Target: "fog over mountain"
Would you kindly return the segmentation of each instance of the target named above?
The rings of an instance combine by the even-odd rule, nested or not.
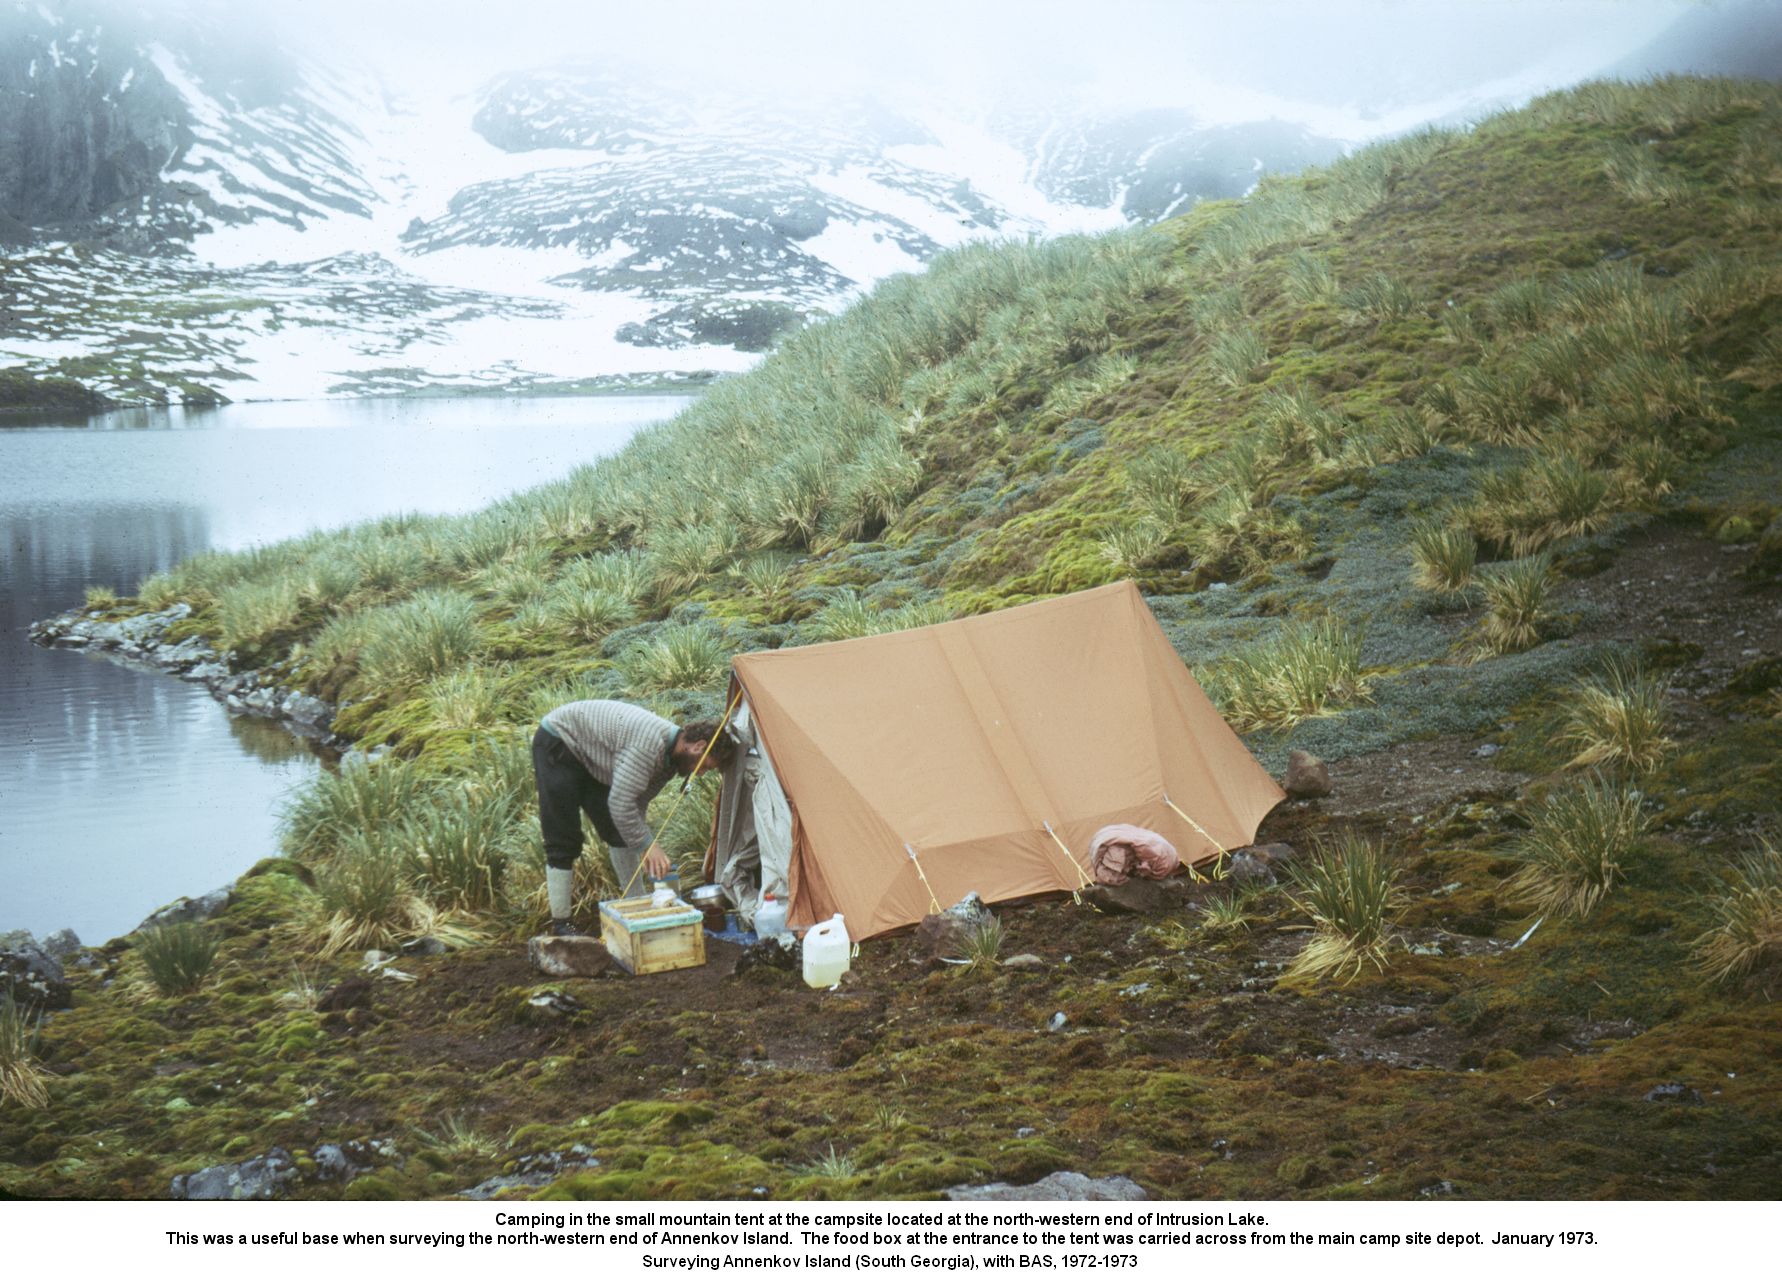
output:
[[[1182,5],[659,5],[408,3],[247,6],[198,1],[25,0],[0,10],[0,368],[73,380],[114,400],[294,397],[439,388],[561,387],[603,377],[670,377],[744,368],[779,334],[947,248],[975,239],[1104,230],[1173,216],[1201,200],[1243,196],[1262,175],[1327,162],[1359,144],[1434,121],[1451,125],[1593,74],[1743,67],[1777,28],[1774,4],[1260,4],[1239,13]]]

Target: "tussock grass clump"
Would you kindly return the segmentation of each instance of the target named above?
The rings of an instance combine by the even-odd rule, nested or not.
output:
[[[1425,522],[1414,529],[1412,543],[1413,570],[1411,579],[1419,588],[1440,593],[1461,593],[1472,587],[1477,556],[1477,543],[1470,530]]]
[[[594,642],[614,631],[636,621],[637,613],[632,603],[621,594],[601,589],[586,589],[571,584],[554,589],[537,614],[527,613],[525,625],[541,625],[547,630],[560,632],[582,642]]]
[[[1621,876],[1625,858],[1647,829],[1649,820],[1640,807],[1640,793],[1605,778],[1591,777],[1551,794],[1530,815],[1531,827],[1510,849],[1510,857],[1522,866],[1503,884],[1506,899],[1530,907],[1543,916],[1585,918],[1592,912]]]
[[[1360,664],[1362,635],[1333,616],[1314,621],[1286,625],[1278,636],[1211,666],[1205,680],[1231,724],[1239,730],[1285,729],[1305,718],[1323,715],[1367,697]]]
[[[1413,285],[1387,274],[1378,273],[1341,292],[1339,303],[1342,307],[1358,314],[1381,319],[1394,319],[1406,317],[1420,312],[1424,302],[1423,294]]]
[[[1479,493],[1468,518],[1475,534],[1519,557],[1563,541],[1603,529],[1615,512],[1614,485],[1609,474],[1591,468],[1571,454],[1541,454],[1517,469],[1489,473],[1480,483]]]
[[[812,1160],[805,1166],[806,1173],[819,1178],[840,1180],[853,1178],[858,1175],[858,1168],[852,1154],[838,1153],[832,1143],[828,1148],[827,1153]]]
[[[1203,903],[1202,927],[1215,932],[1224,931],[1236,932],[1247,929],[1252,919],[1248,913],[1248,895],[1237,891],[1207,898]]]
[[[1209,337],[1213,337],[1228,330],[1246,318],[1246,304],[1241,287],[1229,286],[1207,290],[1191,298],[1187,306],[1189,316],[1196,328]]]
[[[417,1130],[414,1135],[421,1145],[449,1159],[490,1160],[499,1156],[505,1148],[502,1138],[477,1130],[467,1117],[455,1111],[441,1119],[435,1130]]]
[[[1291,390],[1270,392],[1263,397],[1258,416],[1258,422],[1269,444],[1282,454],[1308,454],[1320,460],[1331,460],[1338,454],[1350,425],[1347,418],[1319,402],[1307,387],[1297,384]]]
[[[1101,354],[1084,364],[1076,373],[1057,382],[1048,394],[1045,405],[1048,413],[1060,418],[1073,416],[1096,401],[1105,397],[1132,379],[1138,368],[1137,359],[1130,355],[1109,352]]]
[[[1693,944],[1693,959],[1701,974],[1714,981],[1726,981],[1748,977],[1758,971],[1782,966],[1782,851],[1766,840],[1759,849],[1743,856],[1729,878],[1707,898],[1712,924]]]
[[[234,649],[254,650],[269,638],[289,629],[295,624],[301,611],[302,601],[297,584],[287,579],[279,578],[267,583],[241,583],[226,588],[218,595],[216,611],[223,641]]]
[[[306,935],[327,956],[351,949],[394,946],[429,924],[433,911],[414,891],[403,855],[381,840],[357,834],[344,843],[334,857],[318,871],[316,888],[321,908],[321,924]]]
[[[499,674],[474,665],[444,675],[427,683],[424,692],[428,716],[433,725],[441,729],[478,730],[498,723],[504,719],[509,703],[505,685]]]
[[[32,1109],[44,1108],[49,1103],[46,1075],[37,1058],[40,1039],[40,1023],[37,1015],[28,1011],[8,996],[0,996],[0,1106],[8,1101]]]
[[[443,590],[421,594],[407,601],[370,613],[359,658],[360,678],[376,691],[411,684],[442,674],[469,660],[481,645],[474,602],[466,595]]]
[[[1667,713],[1665,698],[1670,678],[1644,673],[1628,662],[1616,659],[1601,673],[1586,680],[1568,693],[1563,708],[1562,741],[1576,749],[1569,767],[1596,766],[1639,773],[1653,772],[1674,744],[1664,733]]]
[[[1603,172],[1621,193],[1632,202],[1641,204],[1670,205],[1688,197],[1689,185],[1683,178],[1664,171],[1653,149],[1648,145],[1636,142],[1620,142],[1612,145],[1603,162]]]
[[[1202,488],[1202,479],[1198,477],[1194,459],[1181,448],[1159,444],[1141,451],[1126,467],[1125,476],[1139,506],[1146,515],[1166,527],[1178,525]]]
[[[416,767],[391,758],[375,762],[349,761],[332,774],[324,770],[288,800],[281,813],[284,829],[284,850],[299,861],[313,863],[334,853],[349,838],[396,820],[422,798],[423,784]]]
[[[1231,388],[1240,388],[1260,378],[1268,362],[1268,349],[1262,338],[1251,328],[1246,327],[1223,332],[1213,339],[1207,350],[1207,357],[1219,381]]]
[[[1285,290],[1290,298],[1299,304],[1332,303],[1337,299],[1340,289],[1332,266],[1326,257],[1299,250],[1290,254],[1286,260]]]
[[[951,605],[943,599],[909,603],[889,610],[880,610],[851,589],[832,598],[806,625],[806,631],[817,641],[847,640],[916,628],[947,621],[955,616]]]
[[[1329,977],[1356,976],[1366,964],[1385,968],[1391,919],[1403,905],[1403,894],[1397,883],[1401,868],[1381,846],[1355,835],[1346,835],[1333,844],[1322,845],[1314,856],[1290,866],[1291,900],[1298,909],[1311,919],[1316,929],[1312,938],[1280,978],[1286,984],[1309,983]]]
[[[704,524],[677,528],[662,535],[652,546],[647,559],[657,597],[666,597],[691,589],[720,572],[741,548],[740,534],[734,526]],[[585,595],[612,595],[590,593]]]
[[[628,693],[645,697],[665,690],[705,688],[719,684],[729,667],[729,651],[720,637],[709,627],[690,624],[673,624],[660,629],[656,638],[632,645],[619,657],[618,664]]]
[[[510,861],[505,846],[524,811],[513,794],[455,789],[413,810],[390,838],[401,847],[407,869],[421,895],[440,908],[486,912],[497,908]]]
[[[956,955],[967,960],[971,968],[982,971],[994,970],[998,966],[1005,937],[1005,930],[1000,920],[992,915],[985,922],[970,929],[960,940]]]
[[[1478,633],[1478,640],[1483,653],[1495,655],[1514,653],[1531,648],[1541,642],[1541,624],[1546,617],[1545,605],[1552,579],[1552,560],[1546,553],[1508,563],[1480,577],[1488,609]]]
[[[1532,332],[1540,330],[1557,303],[1554,286],[1547,280],[1538,276],[1513,280],[1500,286],[1485,298],[1484,309],[1493,330],[1498,333]]]
[[[784,553],[767,552],[755,555],[731,567],[729,573],[760,605],[770,620],[784,615],[790,601],[798,558]]]
[[[84,604],[87,609],[107,610],[117,605],[118,597],[114,590],[108,587],[94,586],[85,589]]]
[[[1137,573],[1157,557],[1167,545],[1169,530],[1165,523],[1147,515],[1133,522],[1118,526],[1103,534],[1098,543],[1099,553],[1119,577]]]
[[[156,988],[165,996],[189,993],[201,984],[212,968],[220,945],[220,938],[200,923],[187,922],[158,925],[147,930],[136,939],[135,948]]]

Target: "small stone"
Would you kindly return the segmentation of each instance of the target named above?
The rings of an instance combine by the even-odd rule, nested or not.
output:
[[[1017,1129],[1015,1134],[1017,1139],[1027,1139],[1037,1134],[1037,1129],[1029,1126],[1024,1126]]]
[[[1055,1013],[1049,1021],[1047,1029],[1051,1032],[1058,1032],[1062,1030],[1067,1023],[1068,1019],[1062,1011]]]
[[[65,928],[52,933],[43,939],[40,944],[46,953],[65,964],[81,953],[84,948],[80,938],[72,929]]]
[[[572,1015],[580,1009],[580,1003],[572,996],[559,990],[544,990],[530,997],[526,1002],[527,1014],[536,1019],[559,1019]]]
[[[1169,894],[1154,881],[1141,878],[1135,878],[1119,885],[1094,885],[1082,890],[1082,898],[1104,914],[1153,914],[1168,908],[1171,901]]]
[[[1019,972],[1038,972],[1043,971],[1046,965],[1042,958],[1029,952],[1012,956],[1002,961],[1002,966],[1007,970]]]
[[[1686,1104],[1698,1105],[1704,1103],[1700,1091],[1677,1081],[1671,1081],[1656,1085],[1644,1095],[1643,1100],[1647,1102],[1676,1102]]]
[[[1289,753],[1287,770],[1282,786],[1288,795],[1297,799],[1313,799],[1331,795],[1332,788],[1327,765],[1311,753],[1296,749]]]
[[[343,1012],[354,1008],[369,1007],[372,1002],[373,987],[371,982],[362,978],[349,978],[332,987],[317,1002],[317,1010],[323,1012]]]
[[[611,969],[613,960],[600,939],[586,936],[572,937],[537,936],[528,941],[528,958],[534,968],[542,975],[554,978],[586,978],[602,976]]]
[[[976,1186],[955,1186],[946,1190],[945,1195],[949,1200],[970,1202],[1073,1201],[1130,1202],[1145,1200],[1148,1196],[1145,1190],[1129,1178],[1122,1176],[1091,1178],[1077,1172],[1056,1172],[1030,1184],[1014,1185],[1002,1182]]]
[[[233,886],[226,886],[197,898],[183,897],[154,911],[137,926],[135,933],[168,924],[193,922],[214,917],[224,911],[234,900]]]
[[[286,1150],[276,1147],[266,1155],[235,1164],[214,1166],[173,1178],[169,1195],[176,1200],[206,1201],[225,1200],[272,1200],[283,1195],[299,1174],[295,1162]]]
[[[26,933],[21,940],[13,940],[0,946],[0,997],[9,997],[19,1006],[31,1012],[68,1008],[72,1001],[72,991],[67,982],[63,964]]]
[[[1470,755],[1475,758],[1487,758],[1497,755],[1502,749],[1500,745],[1492,743],[1486,743],[1473,750]]]
[[[917,934],[931,954],[945,956],[955,955],[976,930],[991,922],[993,916],[975,891],[942,913],[925,916],[918,926]]]

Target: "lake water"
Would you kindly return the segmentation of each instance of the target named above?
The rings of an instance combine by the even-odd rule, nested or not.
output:
[[[34,647],[25,637],[30,622],[80,604],[89,585],[132,594],[142,578],[195,552],[244,547],[400,511],[459,512],[549,480],[620,446],[638,427],[673,416],[690,399],[664,395],[557,398],[389,399],[231,405],[207,410],[130,410],[74,420],[0,418],[0,830],[0,930],[72,928],[91,945],[128,931],[157,905],[226,884],[256,860],[277,850],[277,806],[320,762],[305,745],[272,723],[231,717],[198,686],[92,655]]]

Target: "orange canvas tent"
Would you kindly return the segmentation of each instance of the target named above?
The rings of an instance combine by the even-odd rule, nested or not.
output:
[[[747,754],[777,785],[768,803],[764,779],[753,797],[762,830],[761,873],[768,872],[770,826],[782,826],[791,925],[800,928],[840,912],[857,939],[905,926],[975,890],[986,902],[1077,888],[1088,882],[1088,846],[1095,831],[1112,822],[1134,823],[1162,834],[1194,865],[1251,843],[1260,820],[1284,797],[1192,678],[1133,583],[1125,583],[906,632],[738,656],[732,661]],[[716,880],[753,832],[741,775],[728,771],[706,874]]]

